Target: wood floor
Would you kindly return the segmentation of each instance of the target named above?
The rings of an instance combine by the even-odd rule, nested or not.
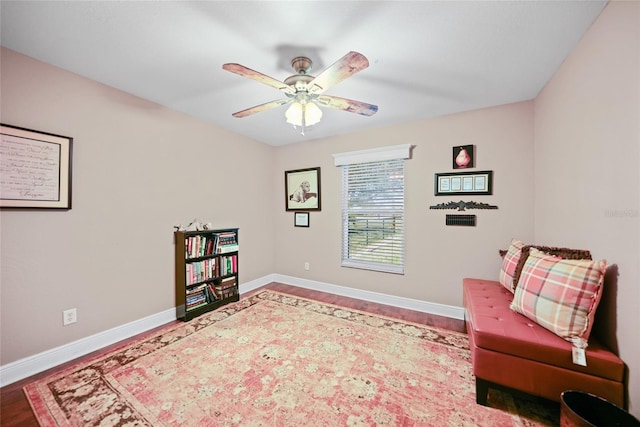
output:
[[[456,331],[464,332],[464,321],[379,304],[301,288],[278,283],[272,283],[244,295],[242,297],[264,290],[271,290],[283,292],[302,297],[314,299],[323,302],[403,320],[442,328]],[[107,352],[125,343],[153,334],[158,329],[163,328],[167,325],[163,326],[128,339],[30,377],[4,387],[0,389],[0,426],[7,427],[23,427],[38,426],[30,406],[22,390],[24,386],[35,380],[40,379],[77,363]]]

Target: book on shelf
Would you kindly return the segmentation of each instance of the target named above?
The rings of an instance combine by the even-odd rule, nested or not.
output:
[[[236,280],[235,276],[230,276],[232,277],[229,277],[222,279],[219,286],[223,288],[234,286],[236,282]]]
[[[209,303],[206,300],[198,304],[192,305],[191,306],[187,305],[186,310],[189,311],[193,310],[200,307],[205,306]]]
[[[237,277],[233,276],[224,279],[217,285],[214,288],[216,292],[216,296],[221,299],[225,299],[233,296],[238,293],[236,278]]]
[[[210,283],[207,286],[207,292],[209,296],[211,302],[212,302],[218,299],[213,285],[214,284]]]
[[[218,234],[217,249],[217,253],[226,253],[238,251],[238,246],[236,234],[235,232],[227,232]]]
[[[223,253],[237,252],[239,249],[239,245],[237,244],[229,244],[231,245],[226,245],[220,246],[218,253],[224,254]]]

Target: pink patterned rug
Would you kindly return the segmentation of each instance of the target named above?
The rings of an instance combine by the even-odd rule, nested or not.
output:
[[[182,324],[165,328],[154,336],[128,345],[26,386],[25,392],[40,423],[45,426],[310,426],[363,426],[367,425],[412,426],[534,426],[557,425],[559,415],[543,403],[491,390],[488,408],[475,404],[475,390],[466,335],[402,321],[275,292],[265,291]]]

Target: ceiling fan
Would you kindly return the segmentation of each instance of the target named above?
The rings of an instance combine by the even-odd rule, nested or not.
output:
[[[327,107],[367,116],[371,116],[377,112],[378,106],[358,101],[323,94],[326,90],[369,66],[367,58],[360,53],[351,51],[315,77],[308,74],[312,66],[312,62],[308,57],[300,56],[293,59],[291,65],[297,74],[290,76],[282,82],[266,75],[236,63],[228,63],[223,65],[223,69],[273,87],[283,92],[287,97],[259,105],[234,113],[233,116],[239,118],[274,108],[282,105],[291,104],[286,113],[287,122],[301,128],[303,136],[306,128],[319,122],[322,115],[321,107]]]

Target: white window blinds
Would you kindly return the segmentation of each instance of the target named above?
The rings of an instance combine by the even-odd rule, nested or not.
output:
[[[342,221],[343,227],[342,266],[353,267],[402,274],[404,269],[404,158],[343,165],[343,176]]]

